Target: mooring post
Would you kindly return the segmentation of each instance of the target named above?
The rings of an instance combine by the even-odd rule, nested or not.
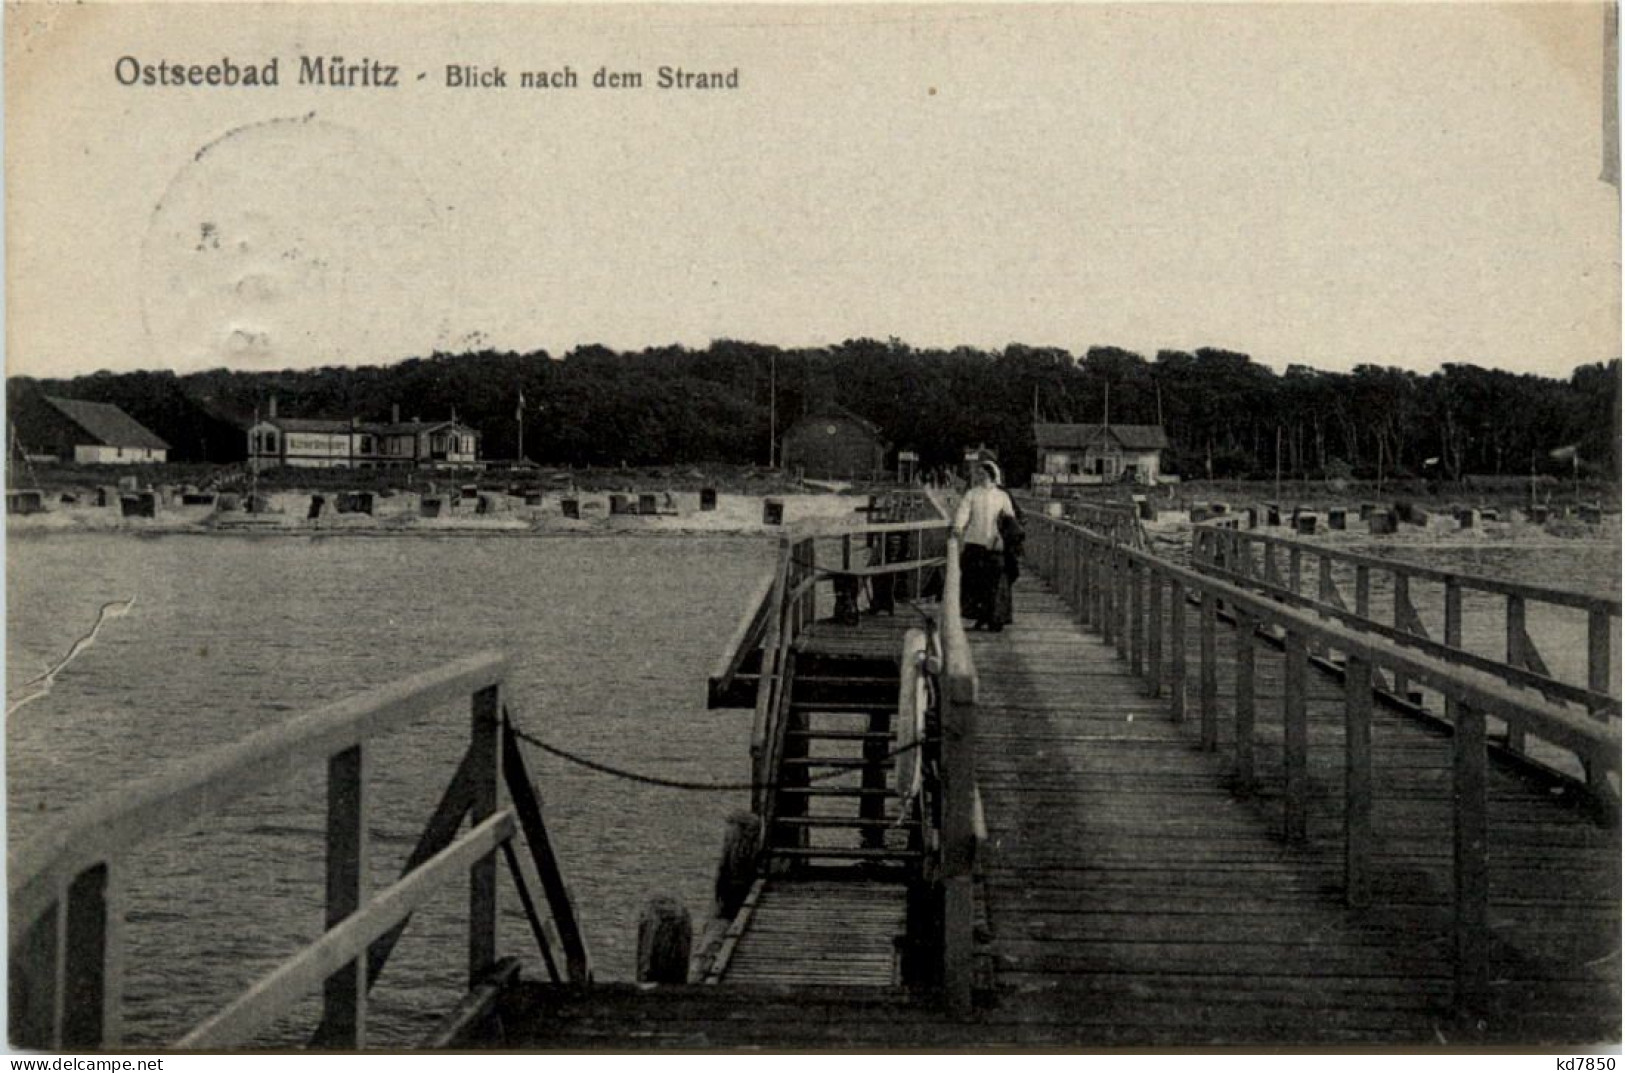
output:
[[[687,983],[693,936],[692,922],[687,909],[673,897],[657,895],[646,904],[638,923],[636,982],[643,984],[682,984]]]

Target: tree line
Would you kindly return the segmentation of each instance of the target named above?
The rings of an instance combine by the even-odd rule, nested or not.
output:
[[[101,372],[68,380],[9,379],[8,403],[27,390],[117,404],[170,443],[174,460],[228,462],[243,458],[245,426],[276,397],[279,415],[387,421],[394,405],[403,419],[456,417],[482,432],[482,455],[491,460],[516,458],[522,397],[525,458],[546,465],[766,464],[770,439],[802,415],[835,404],[874,422],[893,447],[915,450],[926,467],[955,464],[968,445],[995,449],[1015,483],[1024,483],[1035,462],[1033,421],[1162,424],[1171,443],[1162,468],[1186,477],[1314,479],[1562,473],[1618,477],[1621,361],[1583,365],[1564,379],[1452,363],[1428,375],[1369,364],[1341,374],[1294,364],[1281,374],[1242,353],[1214,348],[1158,351],[1153,357],[1106,345],[1082,353],[1012,344],[1001,350],[914,348],[899,340],[856,339],[828,348],[786,348],[726,339],[702,348],[670,346],[623,352],[587,345],[561,356],[488,350],[411,359],[389,366],[255,372],[220,369],[193,374]]]

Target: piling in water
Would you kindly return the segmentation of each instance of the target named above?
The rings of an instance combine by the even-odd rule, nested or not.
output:
[[[689,913],[676,899],[666,896],[658,896],[651,899],[644,908],[638,927],[637,982],[647,984],[683,984],[687,982],[693,932]]]

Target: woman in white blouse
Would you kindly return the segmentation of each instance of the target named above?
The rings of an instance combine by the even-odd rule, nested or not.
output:
[[[1008,494],[999,485],[999,470],[995,463],[983,460],[973,470],[973,486],[960,501],[954,523],[954,533],[961,543],[961,608],[963,616],[973,620],[973,628],[1000,631],[1009,618],[1008,607],[1000,607],[999,587],[1004,576],[1003,542],[1000,532],[1000,518],[1015,518],[1015,508]]]

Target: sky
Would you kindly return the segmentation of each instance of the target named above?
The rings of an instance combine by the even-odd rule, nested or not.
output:
[[[1603,10],[1599,4],[1171,4],[651,7],[124,3],[8,8],[6,20],[6,366],[9,374],[70,375],[102,369],[257,369],[381,363],[441,350],[697,345],[723,337],[798,346],[894,336],[917,346],[1123,346],[1151,356],[1160,348],[1231,347],[1272,365],[1344,370],[1369,362],[1427,371],[1452,361],[1555,375],[1620,355],[1619,189],[1601,181]],[[120,58],[141,64],[279,63],[276,88],[122,85]],[[397,89],[298,85],[299,56],[337,55],[399,67]],[[737,90],[666,90],[653,85],[659,66],[740,73]],[[505,89],[447,88],[447,65],[505,70]],[[577,89],[521,88],[519,72],[570,67]],[[593,89],[598,68],[643,73],[643,89]]]

